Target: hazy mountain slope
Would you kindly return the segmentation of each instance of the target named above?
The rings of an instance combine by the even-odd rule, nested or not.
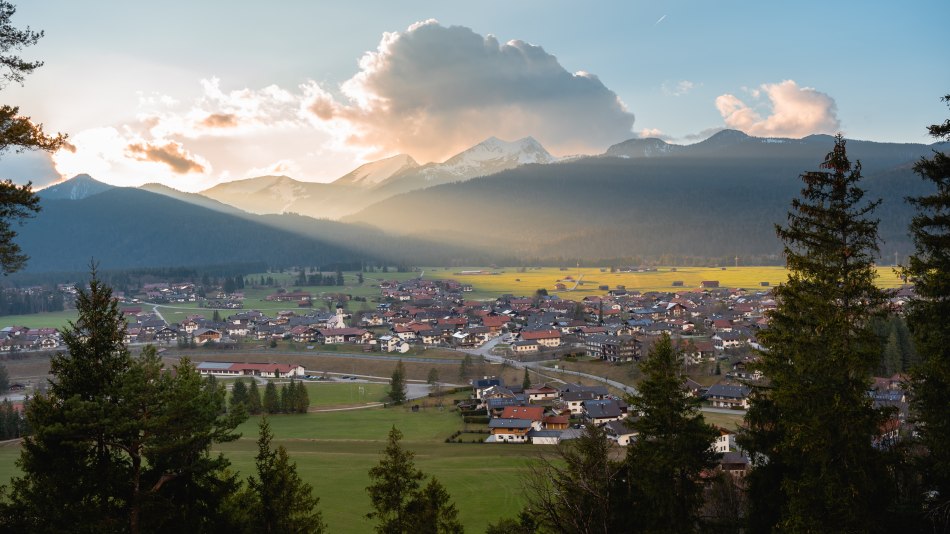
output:
[[[248,213],[235,207],[195,193],[189,193],[180,191],[162,184],[154,183],[141,185],[138,189],[165,196],[191,204],[212,210],[235,215],[242,216]]]
[[[422,240],[389,236],[376,229],[292,215],[262,216],[226,213],[135,188],[116,188],[81,200],[43,200],[40,214],[19,229],[18,241],[30,258],[26,272],[83,271],[94,258],[105,269],[137,267],[188,266],[266,261],[269,265],[328,265],[335,262],[385,259],[396,262],[442,263],[456,257],[472,258],[471,252],[461,247],[440,248]]]
[[[386,226],[388,230],[435,239],[458,240],[525,257],[554,258],[597,258],[674,255],[714,257],[779,255],[782,246],[775,237],[774,224],[783,221],[791,200],[801,190],[800,173],[817,169],[833,142],[826,135],[785,142],[752,138],[738,132],[721,132],[706,142],[676,149],[664,157],[589,158],[552,165],[525,166],[488,177],[406,193],[369,207],[343,220]],[[885,201],[877,215],[881,217],[882,253],[886,255],[910,250],[906,230],[912,211],[902,198],[924,192],[927,186],[910,170],[910,163],[932,151],[932,146],[848,141],[848,151],[853,162],[861,158],[870,198],[881,197]]]
[[[359,200],[366,194],[360,186],[326,183],[301,182],[285,176],[265,176],[220,184],[201,192],[201,195],[251,213],[264,214],[296,213],[317,218],[338,218],[368,204]]]
[[[97,181],[87,174],[80,174],[63,182],[48,187],[37,192],[41,199],[79,200],[113,189],[113,186]]]
[[[352,185],[369,188],[377,185],[395,175],[407,172],[420,166],[411,156],[404,154],[391,157],[362,165],[353,171],[331,183],[338,185]]]

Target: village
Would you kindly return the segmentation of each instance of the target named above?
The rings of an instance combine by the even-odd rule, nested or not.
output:
[[[149,283],[133,295],[115,294],[127,323],[125,338],[127,345],[232,350],[292,343],[313,351],[345,345],[363,352],[387,353],[396,357],[418,348],[443,348],[477,354],[485,346],[492,359],[541,370],[540,363],[583,359],[619,367],[634,368],[659,336],[669,334],[689,374],[683,387],[704,402],[704,409],[741,415],[748,408],[751,387],[765,377],[749,368],[758,353],[757,333],[767,326],[766,312],[776,305],[767,286],[752,290],[720,287],[718,280],[705,280],[696,288],[675,287],[666,292],[642,292],[601,285],[602,294],[571,301],[567,285],[577,283],[569,274],[548,291],[543,288],[528,296],[501,295],[493,300],[478,301],[465,298],[473,286],[448,279],[380,280],[375,309],[347,313],[343,301],[322,312],[314,309],[316,297],[308,291],[279,289],[266,296],[268,302],[285,303],[294,308],[269,314],[254,310],[237,310],[222,318],[219,309],[240,308],[244,297],[239,291],[208,291],[208,299],[198,298],[195,284]],[[632,416],[619,390],[610,391],[606,385],[587,386],[564,381],[534,384],[506,384],[492,375],[471,379],[472,397],[458,405],[462,414],[487,423],[486,443],[554,444],[577,437],[586,423],[604,427],[611,440],[622,447],[634,437],[625,420]],[[200,373],[222,377],[313,378],[301,364],[213,362],[199,362]],[[869,394],[876,405],[897,408],[877,439],[888,443],[907,430],[907,404],[899,376],[877,378]],[[10,326],[0,329],[0,352],[56,351],[63,344],[56,329]],[[210,313],[189,314],[183,321],[170,324],[145,305],[157,303],[185,303],[199,301],[216,306]],[[713,446],[731,469],[745,469],[749,461],[736,450],[734,431],[720,427],[720,438]],[[906,288],[892,294],[892,306],[898,309],[913,292]]]

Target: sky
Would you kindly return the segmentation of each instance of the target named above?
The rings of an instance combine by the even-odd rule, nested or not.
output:
[[[160,2],[19,0],[12,24],[46,32],[41,42],[20,52],[24,58],[46,62],[21,86],[9,84],[0,91],[0,103],[15,105],[49,132],[67,132],[70,144],[56,153],[2,154],[0,177],[41,187],[85,172],[106,183],[134,186],[155,181],[183,191],[200,191],[222,182],[278,173],[303,181],[329,182],[368,162],[405,152],[421,163],[443,160],[491,136],[511,141],[531,135],[556,156],[602,153],[610,145],[635,137],[657,137],[679,144],[695,143],[723,128],[735,128],[754,136],[798,138],[817,133],[844,133],[846,137],[876,141],[930,143],[925,127],[948,116],[940,97],[950,92],[950,69],[944,55],[950,2],[808,2],[685,2],[521,0],[464,2],[426,1],[169,1]]]

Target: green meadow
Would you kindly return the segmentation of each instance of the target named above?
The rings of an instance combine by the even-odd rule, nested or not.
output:
[[[458,413],[427,408],[416,413],[404,408],[375,408],[348,411],[270,416],[269,420],[275,437],[274,443],[285,446],[296,463],[301,477],[313,486],[330,533],[362,533],[372,531],[374,523],[364,518],[371,507],[365,488],[369,483],[368,470],[378,462],[390,427],[395,426],[404,433],[403,446],[415,452],[417,467],[444,484],[458,507],[461,521],[469,532],[483,532],[488,524],[500,518],[517,514],[524,502],[521,481],[529,462],[552,449],[525,445],[461,444],[444,442],[454,431],[464,429]],[[244,477],[253,473],[258,419],[254,416],[239,428],[243,438],[217,447],[231,460],[234,469]],[[15,462],[19,454],[18,444],[0,444],[0,480],[6,481],[17,472]]]

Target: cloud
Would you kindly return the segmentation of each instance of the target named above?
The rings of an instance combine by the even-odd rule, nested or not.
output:
[[[673,84],[665,82],[661,86],[663,93],[674,96],[683,96],[687,94],[697,87],[698,87],[702,84],[698,85],[691,81],[687,80],[683,80]]]
[[[817,133],[836,133],[840,128],[835,100],[828,95],[808,87],[799,87],[793,79],[774,84],[764,84],[757,88],[748,91],[754,100],[758,100],[763,96],[768,99],[771,113],[763,117],[760,113],[732,94],[724,94],[716,98],[715,104],[728,127],[740,130],[750,135],[765,137],[789,137],[798,138]]]
[[[160,145],[153,144],[146,142],[129,144],[126,148],[131,157],[137,160],[162,163],[166,165],[174,172],[178,174],[199,173],[205,172],[205,166],[197,161],[194,156],[186,152],[180,143],[170,142]]]
[[[595,76],[585,72],[569,73],[542,47],[516,40],[501,44],[493,35],[482,36],[463,26],[445,27],[431,20],[415,24],[404,32],[385,33],[376,51],[366,53],[360,60],[360,71],[341,85],[342,101],[333,100],[326,92],[314,92],[306,109],[317,119],[346,124],[346,144],[373,148],[380,155],[403,152],[422,160],[440,160],[493,135],[508,139],[532,135],[553,152],[572,153],[596,151],[630,136],[635,117],[612,91]]]
[[[200,125],[209,128],[231,128],[235,127],[239,124],[237,116],[231,113],[212,113],[200,122]]]

